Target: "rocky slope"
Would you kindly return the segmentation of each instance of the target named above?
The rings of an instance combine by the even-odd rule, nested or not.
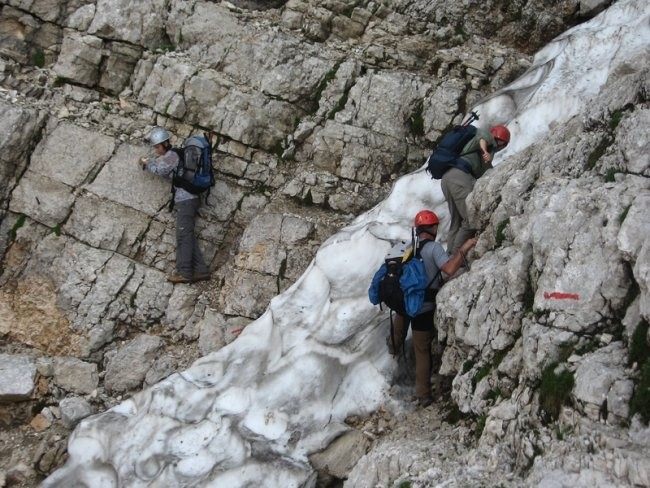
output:
[[[106,408],[230,342],[305,270],[322,240],[385,197],[396,177],[419,167],[436,139],[472,105],[516,78],[531,65],[531,55],[556,35],[600,12],[609,2],[487,2],[480,10],[470,2],[280,2],[81,1],[12,0],[1,3],[0,52],[2,165],[0,247],[3,253],[0,299],[1,370],[13,372],[2,386],[1,420],[7,428],[0,437],[7,483],[31,485],[64,460],[66,434],[81,418]],[[620,66],[593,104],[482,180],[471,201],[478,225],[484,229],[474,268],[447,289],[439,314],[440,336],[446,340],[441,373],[455,376],[451,397],[464,415],[485,425],[477,450],[467,454],[492,465],[527,473],[532,484],[551,468],[560,470],[564,481],[586,469],[613,483],[649,485],[645,434],[636,421],[627,438],[630,402],[643,377],[638,373],[647,355],[647,271],[648,191],[647,130],[647,63]],[[200,239],[215,272],[209,284],[171,287],[163,278],[174,266],[173,218],[166,210],[169,186],[137,170],[136,159],[148,150],[144,138],[153,125],[167,126],[181,139],[193,130],[213,130],[219,137],[217,156],[218,183],[202,213]],[[547,406],[545,423],[536,420],[546,376],[562,378],[567,370],[576,381],[567,406]],[[364,471],[383,455],[380,446],[350,474],[356,487],[373,478]],[[611,427],[595,426],[606,404]],[[593,453],[578,449],[586,436]],[[458,290],[494,290],[473,296]],[[568,291],[580,301],[552,294]],[[416,468],[413,480],[429,478]]]

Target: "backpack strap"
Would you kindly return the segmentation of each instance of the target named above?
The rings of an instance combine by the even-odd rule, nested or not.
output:
[[[183,163],[183,149],[176,146],[172,146],[171,150],[175,152],[178,156],[179,162],[176,169],[172,172],[171,193],[171,199],[169,203],[168,210],[170,212],[172,212],[174,208],[175,202],[176,187],[174,184],[174,178],[178,171],[179,166]]]
[[[425,289],[425,301],[428,297],[426,295],[431,286],[436,280],[439,276],[441,277],[442,270],[438,267],[438,272],[434,276],[429,282]],[[435,239],[427,239],[420,241],[417,251],[417,256],[420,257],[420,254],[425,245],[431,242],[435,242]],[[432,298],[435,300],[435,296],[438,290],[432,290],[434,293]]]

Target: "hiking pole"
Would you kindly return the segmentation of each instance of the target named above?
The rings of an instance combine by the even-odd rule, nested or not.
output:
[[[470,111],[470,116],[466,122],[462,123],[462,126],[466,126],[471,124],[474,120],[479,120],[479,116],[477,112],[476,111],[472,111],[471,113]]]

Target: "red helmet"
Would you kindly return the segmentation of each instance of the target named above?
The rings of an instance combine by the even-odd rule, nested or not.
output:
[[[434,225],[439,223],[439,219],[435,213],[429,210],[422,210],[416,214],[414,221],[414,227],[425,227]]]
[[[493,126],[490,132],[491,132],[492,136],[496,139],[503,141],[507,144],[510,140],[510,132],[505,126],[501,125]]]

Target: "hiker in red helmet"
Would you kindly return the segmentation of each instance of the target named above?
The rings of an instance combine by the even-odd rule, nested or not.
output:
[[[447,251],[452,254],[469,238],[475,234],[476,230],[469,227],[467,221],[466,198],[473,189],[477,178],[481,177],[487,169],[492,168],[492,161],[495,153],[505,148],[510,140],[510,131],[504,126],[498,125],[493,127],[489,132],[483,129],[477,129],[476,135],[464,146],[461,152],[463,160],[467,163],[447,170],[441,178],[441,187],[448,205],[451,219],[449,232],[447,238]]]
[[[415,354],[416,371],[415,380],[416,400],[420,406],[425,407],[433,401],[431,393],[431,347],[434,336],[434,315],[436,303],[435,299],[438,291],[445,281],[459,269],[464,261],[465,254],[477,243],[477,238],[471,238],[462,244],[454,255],[450,257],[441,244],[435,241],[437,234],[439,220],[436,214],[429,210],[422,210],[416,214],[414,221],[415,231],[417,235],[419,254],[424,264],[430,285],[425,295],[425,300],[418,314],[412,317],[396,314],[393,322],[392,337],[388,338],[389,351],[395,355],[402,347],[409,325],[412,327],[412,335]]]

